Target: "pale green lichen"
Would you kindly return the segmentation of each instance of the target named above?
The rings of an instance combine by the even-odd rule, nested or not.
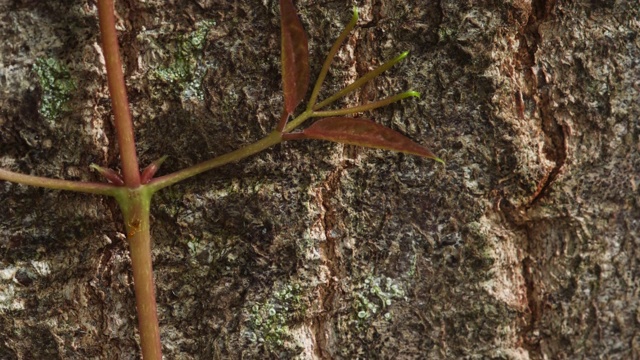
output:
[[[204,98],[202,83],[203,78],[209,66],[202,58],[202,51],[204,47],[206,36],[209,31],[216,23],[212,20],[206,20],[197,23],[195,31],[184,35],[178,38],[176,45],[175,51],[171,56],[171,61],[169,65],[157,67],[152,73],[152,76],[159,80],[171,84],[174,91],[179,94],[183,101],[194,99],[201,102]]]
[[[187,245],[189,253],[190,256],[193,257],[197,256],[199,254],[205,249],[206,246],[207,245],[198,239],[194,238],[190,239],[192,240],[187,241]]]
[[[302,318],[306,311],[306,307],[303,297],[304,292],[298,284],[285,284],[273,293],[273,295],[262,304],[256,304],[252,306],[249,316],[249,325],[250,331],[246,335],[251,342],[265,346],[269,351],[278,352],[285,347],[298,347],[293,341],[288,325],[293,319]]]
[[[395,302],[406,300],[405,292],[401,283],[388,277],[380,277],[370,276],[362,283],[355,288],[354,294],[356,298],[354,302],[354,319],[357,327],[366,327],[369,320],[375,316],[381,315],[385,320],[391,320],[392,315],[387,308]]]
[[[65,112],[69,111],[68,102],[71,96],[71,92],[75,90],[76,86],[70,75],[68,68],[54,58],[38,58],[34,64],[33,68],[37,75],[40,86],[42,90],[42,94],[39,112],[45,119],[51,122],[59,118]]]

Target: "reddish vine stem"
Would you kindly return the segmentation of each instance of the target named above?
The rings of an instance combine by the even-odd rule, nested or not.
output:
[[[149,214],[148,210],[141,216],[146,216],[146,219],[140,220],[144,223],[143,228],[139,229],[140,233],[133,235],[129,240],[133,274],[134,280],[134,288],[136,299],[136,305],[138,320],[138,324],[140,335],[140,343],[142,350],[142,355],[144,360],[162,360],[162,348],[160,338],[160,333],[157,315],[157,310],[153,272],[152,268],[151,243],[149,224]]]
[[[150,203],[153,192],[146,187],[142,187],[116,197],[120,205],[125,221],[133,272],[135,296],[142,354],[143,360],[162,360],[162,350],[158,320],[154,281],[152,266],[151,238],[150,233]]]
[[[120,58],[118,41],[115,26],[115,20],[113,0],[98,0],[98,9],[101,37],[107,72],[109,90],[111,97],[114,116],[122,165],[122,171],[125,185],[130,188],[134,188],[140,185],[140,175],[135,146],[133,124],[130,112],[123,72]]]
[[[136,153],[133,124],[130,112],[120,55],[115,23],[114,7],[113,0],[98,0],[98,9],[100,28],[109,86],[122,165],[123,180],[128,192],[115,194],[123,212],[130,249],[133,272],[142,357],[146,360],[162,360],[162,348],[157,313],[152,265],[151,241],[149,219],[150,202],[153,191],[141,186],[141,177]]]

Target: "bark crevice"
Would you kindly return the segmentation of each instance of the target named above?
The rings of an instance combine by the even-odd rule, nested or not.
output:
[[[526,25],[519,30],[520,49],[516,55],[516,61],[523,75],[526,90],[534,101],[541,122],[540,127],[544,136],[543,155],[554,164],[552,168],[546,172],[538,182],[534,191],[525,204],[516,208],[510,204],[502,209],[505,219],[524,237],[521,246],[523,254],[521,271],[526,289],[525,293],[528,312],[520,332],[520,336],[525,347],[532,357],[542,357],[539,324],[543,316],[543,301],[544,291],[538,275],[540,263],[535,238],[530,232],[531,228],[528,213],[536,208],[540,201],[548,195],[553,185],[565,164],[567,156],[567,146],[568,130],[556,119],[550,104],[552,86],[535,72],[537,64],[536,54],[543,40],[539,30],[540,25],[552,18],[556,0],[534,0],[531,4],[531,9]],[[525,104],[522,98],[522,92],[518,92],[520,96],[516,96],[516,102],[520,118],[524,119]]]
[[[327,337],[330,331],[328,322],[331,318],[334,312],[335,297],[339,295],[340,289],[338,279],[342,278],[341,261],[337,243],[341,238],[335,234],[341,233],[335,229],[339,226],[338,221],[337,210],[333,204],[333,200],[340,191],[340,180],[345,168],[344,161],[333,171],[327,176],[320,189],[317,193],[318,206],[321,210],[320,222],[324,232],[325,240],[319,244],[319,249],[321,258],[328,271],[327,276],[327,283],[320,288],[318,301],[320,310],[314,321],[314,332],[315,353],[318,359],[332,359],[332,355],[325,350],[331,347],[328,344],[329,339]]]

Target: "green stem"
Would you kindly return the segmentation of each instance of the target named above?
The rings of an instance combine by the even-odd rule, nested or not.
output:
[[[286,133],[290,132],[295,129],[303,123],[308,119],[312,117],[313,111],[311,110],[306,110],[306,111],[287,124],[287,125],[284,130],[285,134]]]
[[[150,226],[150,202],[153,192],[146,185],[133,190],[129,189],[116,197],[123,213],[129,246],[133,273],[133,277],[142,354],[144,360],[162,360],[161,345],[152,267],[152,260]]]
[[[173,173],[153,179],[147,186],[154,192],[183,180],[212,169],[229,163],[238,161],[252,155],[262,151],[267,148],[282,142],[282,133],[278,131],[273,131],[266,137],[256,142],[234,151],[207,161],[203,162]]]
[[[382,107],[409,97],[418,97],[421,95],[417,92],[413,91],[409,91],[403,93],[370,103],[358,106],[335,110],[325,111],[319,111],[313,112],[311,116],[316,117],[323,117],[340,116],[363,112]]]
[[[60,190],[67,190],[94,194],[114,196],[121,190],[117,187],[109,184],[101,183],[85,182],[54,179],[17,173],[8,170],[0,169],[0,180],[4,180],[21,184],[46,188]]]
[[[119,48],[115,26],[115,21],[113,0],[98,0],[98,8],[99,20],[102,43],[106,66],[109,89],[111,95],[112,105],[122,165],[122,170],[124,181],[127,187],[134,188],[140,185],[140,172],[136,154],[133,125],[130,113],[121,61],[120,59]]]
[[[333,60],[340,47],[350,32],[355,26],[357,22],[358,18],[358,14],[357,7],[354,6],[353,11],[353,15],[351,20],[339,36],[333,45],[326,58],[317,80],[316,81],[310,100],[307,106],[307,110],[311,110],[315,105],[322,85],[330,67]]]
[[[404,52],[399,56],[391,60],[377,68],[369,72],[342,90],[325,100],[318,104],[313,107],[314,110],[318,110],[332,103],[345,96],[351,92],[359,88],[383,72],[387,70],[407,56],[409,52]]]
[[[295,129],[312,116],[313,112],[308,110],[303,113],[287,124],[283,131],[274,131],[262,139],[232,152],[228,153],[207,161],[197,164],[185,169],[163,176],[155,178],[149,182],[148,186],[150,190],[154,192],[171,185],[209,170],[232,162],[236,162],[262,151],[283,141],[282,135]]]

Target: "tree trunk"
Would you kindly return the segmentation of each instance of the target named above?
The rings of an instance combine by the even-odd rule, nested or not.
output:
[[[640,183],[640,9],[631,1],[438,1],[365,0],[354,2],[298,0],[296,6],[310,38],[312,78],[317,75],[325,55],[357,4],[362,18],[335,61],[321,99],[390,58],[409,50],[409,58],[347,99],[346,105],[362,104],[412,88],[423,95],[365,115],[430,147],[447,165],[406,155],[313,141],[288,143],[159,192],[152,201],[152,230],[159,316],[166,359],[356,359],[419,359],[464,358],[528,359],[639,358]],[[276,126],[282,106],[278,1],[174,1],[117,1],[123,58],[142,166],[166,154],[162,175],[232,150],[263,137]],[[0,190],[0,359],[134,359],[139,357],[135,306],[129,257],[117,204],[111,199],[28,187],[2,182]],[[117,166],[118,162],[94,1],[12,1],[0,2],[0,168],[63,179],[99,180],[88,165]]]

